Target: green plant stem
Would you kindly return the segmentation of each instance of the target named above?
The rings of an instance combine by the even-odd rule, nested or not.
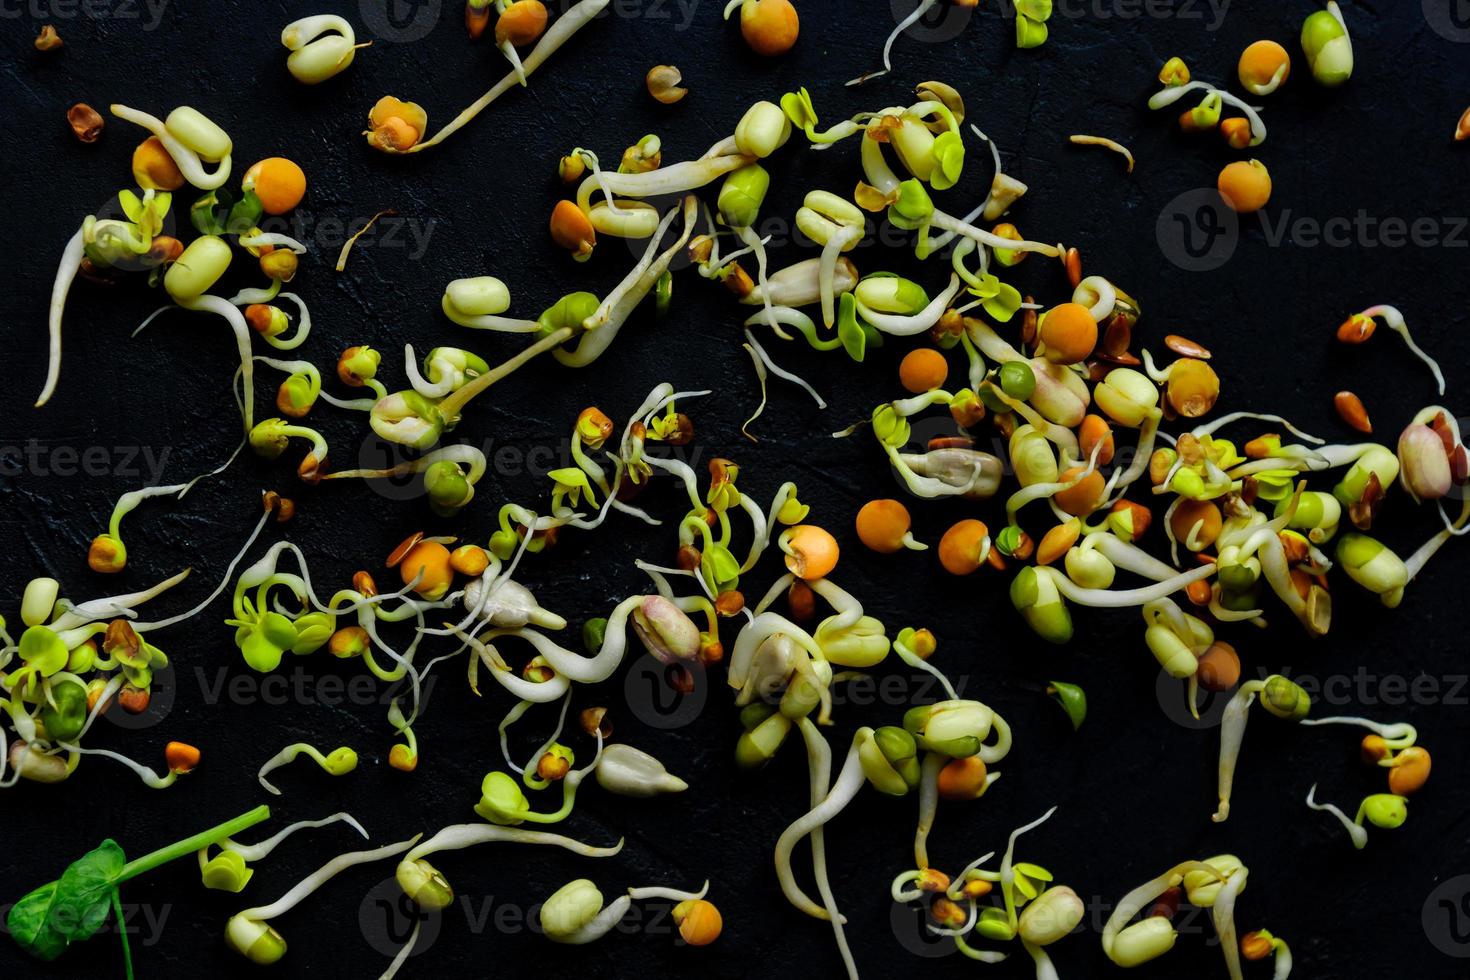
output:
[[[118,927],[124,958],[126,980],[134,980],[134,974],[130,949],[130,944],[127,932],[125,919],[120,899],[120,893],[117,887],[113,887],[111,891],[111,903]]]
[[[116,878],[117,885],[173,860],[193,854],[202,848],[238,834],[268,819],[272,813],[268,805],[262,805],[233,819],[127,863]]]

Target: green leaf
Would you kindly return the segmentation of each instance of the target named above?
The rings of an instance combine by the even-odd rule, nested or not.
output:
[[[139,198],[129,190],[121,190],[118,196],[120,206],[128,220],[138,224],[143,213],[143,205]]]
[[[22,635],[18,647],[19,656],[27,664],[32,665],[44,675],[49,677],[66,665],[68,654],[65,643],[56,633],[46,626],[37,625],[29,627]]]
[[[20,899],[12,906],[6,920],[7,929],[20,947],[37,959],[48,961],[56,959],[68,947],[68,940],[51,927],[48,915],[58,883],[51,882],[37,889]]]
[[[227,232],[216,210],[224,210],[233,198],[228,191],[206,193],[194,202],[189,213],[191,224],[203,235],[222,235]]]
[[[1048,686],[1047,691],[1060,705],[1073,725],[1074,731],[1079,729],[1085,719],[1087,711],[1087,699],[1084,690],[1078,685],[1053,680]]]
[[[246,235],[254,229],[263,215],[263,205],[253,190],[245,193],[243,197],[230,208],[225,224],[228,233],[238,235]]]
[[[867,344],[867,332],[859,325],[856,315],[856,303],[851,293],[843,293],[839,298],[839,307],[836,326],[838,337],[846,353],[856,362],[863,362]]]
[[[1020,308],[1022,301],[1022,296],[1016,288],[1006,283],[997,281],[998,291],[994,297],[984,300],[981,305],[991,317],[1001,323],[1009,322]]]
[[[89,939],[104,923],[111,909],[112,892],[125,864],[124,854],[115,841],[109,839],[71,864],[57,881],[41,886],[15,903],[7,918],[7,927],[18,944],[35,958],[50,961],[58,957],[71,942]]]
[[[110,909],[110,894],[126,862],[122,849],[114,840],[106,839],[97,847],[69,866],[58,881],[51,916],[53,926],[70,941],[84,940],[91,937],[105,921]]]

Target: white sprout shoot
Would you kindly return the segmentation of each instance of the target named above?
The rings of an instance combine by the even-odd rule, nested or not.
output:
[[[1314,782],[1306,798],[1306,805],[1313,810],[1328,812],[1337,819],[1348,833],[1355,848],[1359,850],[1363,849],[1368,841],[1368,834],[1366,829],[1352,820],[1336,805],[1329,803],[1317,803],[1315,799],[1316,784]]]

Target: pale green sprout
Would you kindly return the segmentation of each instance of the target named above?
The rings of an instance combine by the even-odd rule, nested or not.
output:
[[[1352,76],[1354,60],[1352,41],[1339,5],[1333,0],[1328,0],[1326,9],[1314,12],[1305,19],[1301,33],[1301,44],[1315,79],[1325,87],[1335,87],[1344,83]]]
[[[404,894],[422,910],[432,912],[447,908],[453,900],[454,892],[447,880],[427,859],[432,854],[471,847],[479,844],[501,842],[556,846],[580,856],[596,858],[616,856],[624,846],[621,838],[613,847],[596,847],[556,834],[484,824],[458,824],[444,827],[432,836],[408,850],[395,869],[395,877]]]
[[[1258,146],[1265,141],[1267,134],[1266,126],[1257,109],[1231,93],[1200,80],[1193,80],[1180,85],[1168,85],[1150,98],[1148,104],[1150,109],[1159,110],[1173,105],[1191,91],[1202,91],[1211,102],[1217,100],[1242,112],[1249,122],[1251,135],[1250,147]]]
[[[110,516],[107,532],[94,538],[89,548],[88,562],[92,570],[107,573],[121,571],[126,564],[128,552],[121,538],[121,525],[124,518],[146,500],[154,497],[175,495],[181,497],[193,485],[193,481],[184,484],[152,486],[126,493],[119,497]]]
[[[226,943],[235,951],[257,965],[270,965],[280,960],[288,949],[285,939],[270,923],[271,919],[284,915],[336,875],[349,868],[395,856],[409,850],[417,843],[422,835],[416,835],[411,839],[371,850],[348,852],[333,858],[298,883],[272,904],[245,909],[228,919],[225,932]]]
[[[1231,980],[1242,980],[1239,945],[1234,920],[1235,898],[1246,885],[1248,871],[1237,859],[1227,855],[1227,867],[1219,867],[1214,862],[1221,859],[1182,862],[1158,877],[1132,890],[1119,901],[1104,928],[1101,940],[1104,952],[1115,965],[1127,968],[1149,962],[1168,952],[1175,944],[1178,934],[1172,920],[1162,916],[1149,916],[1128,924],[1152,902],[1171,888],[1194,884],[1191,901],[1197,896],[1202,908],[1208,906]]]
[[[1230,801],[1238,756],[1249,717],[1249,709],[1259,695],[1263,707],[1276,717],[1296,723],[1305,719],[1310,711],[1310,697],[1302,687],[1280,675],[1272,675],[1264,680],[1251,680],[1242,684],[1228,703],[1221,721],[1221,737],[1218,770],[1218,809],[1211,819],[1217,823],[1224,822],[1230,814]]]
[[[318,84],[342,72],[352,63],[357,49],[372,44],[368,41],[360,45],[355,43],[355,33],[350,23],[341,17],[333,15],[315,15],[296,20],[283,29],[280,42],[291,52],[287,59],[287,67],[294,78],[306,85]]]
[[[160,141],[187,181],[194,186],[205,191],[217,189],[228,180],[231,170],[232,141],[223,130],[197,110],[187,106],[176,107],[163,122],[147,113],[114,103],[109,107],[113,115],[146,129]],[[204,163],[216,165],[212,173],[204,171]]]
[[[810,719],[802,717],[800,725],[808,751],[811,810],[785,829],[776,845],[775,856],[778,878],[784,895],[800,912],[831,923],[849,978],[857,977],[857,970],[842,927],[846,920],[839,912],[828,881],[823,828],[853,800],[866,781],[883,793],[902,796],[918,782],[914,740],[900,729],[860,728],[855,734],[847,756],[835,782],[831,782],[831,749]],[[796,881],[790,862],[795,845],[808,836],[811,840],[814,875],[824,904],[813,903]]]
[[[89,214],[64,248],[53,285],[48,310],[48,362],[46,379],[34,407],[44,407],[58,385],[62,353],[62,331],[65,303],[70,289],[85,260],[104,270],[128,259],[140,261],[149,254],[154,238],[159,235],[171,204],[171,194],[150,189],[144,191],[141,199],[125,188],[117,196],[126,219],[99,219]]]
[[[590,879],[576,879],[561,887],[541,905],[539,916],[542,932],[553,942],[569,945],[582,945],[599,939],[618,925],[634,901],[655,899],[678,902],[700,900],[708,893],[708,882],[697,892],[692,893],[663,887],[630,888],[606,906],[601,892]]]
[[[511,318],[502,316],[509,308],[511,301],[509,289],[501,279],[489,275],[452,280],[446,287],[440,304],[446,316],[458,325],[468,328],[513,333],[533,333],[541,330],[538,321]]]
[[[819,287],[823,325],[830,328],[834,325],[838,259],[841,253],[852,250],[861,240],[865,230],[865,219],[862,211],[847,201],[827,191],[812,191],[807,194],[795,217],[797,228],[823,248],[819,270]],[[763,295],[769,304],[770,288],[766,284]]]
[[[436,449],[424,455],[389,468],[374,470],[345,470],[326,474],[323,479],[345,479],[349,478],[384,479],[419,473],[424,474],[424,485],[432,510],[442,515],[451,516],[469,504],[475,494],[475,487],[487,471],[487,459],[482,451],[470,445],[456,445]]]
[[[202,235],[191,243],[170,267],[164,277],[164,288],[179,306],[190,311],[212,313],[222,317],[232,328],[240,360],[242,414],[247,433],[254,428],[254,373],[250,339],[253,332],[237,307],[227,299],[207,292],[223,275],[231,263],[232,253],[229,244],[222,238],[212,235]]]
[[[263,788],[275,795],[281,795],[281,791],[265,779],[267,774],[294,761],[304,755],[317,763],[324,771],[333,776],[345,775],[356,768],[358,761],[357,753],[349,747],[340,747],[325,755],[308,743],[294,743],[283,748],[268,760],[257,773],[257,778]]]
[[[1145,642],[1163,670],[1173,678],[1188,681],[1187,697],[1192,716],[1198,719],[1197,695],[1199,658],[1206,652],[1214,641],[1214,631],[1201,619],[1183,611],[1173,599],[1165,598],[1143,605],[1143,615],[1146,625]]]
[[[1409,567],[1394,552],[1372,537],[1354,532],[1345,535],[1340,539],[1336,551],[1337,562],[1355,582],[1379,597],[1383,604],[1389,608],[1396,608],[1402,600],[1405,588],[1410,580]]]
[[[242,844],[228,837],[217,842],[220,851],[211,858],[209,845],[200,848],[197,855],[203,884],[208,889],[238,893],[246,887],[255,872],[247,864],[263,860],[280,844],[293,834],[304,829],[317,829],[344,821],[367,840],[370,834],[348,813],[339,812],[322,819],[301,821],[287,826],[271,837],[255,844]]]
[[[988,854],[969,865],[954,881],[946,893],[952,902],[963,898],[963,884],[974,879],[1000,884],[1004,908],[986,908],[977,923],[973,918],[974,900],[970,900],[972,920],[955,938],[956,945],[967,957],[984,962],[997,962],[1005,956],[974,949],[964,939],[972,926],[982,937],[999,941],[1019,940],[1033,960],[1038,980],[1053,980],[1058,975],[1045,949],[1075,931],[1085,914],[1085,906],[1072,888],[1050,884],[1054,877],[1045,869],[1033,864],[1014,862],[1014,851],[1018,837],[1044,824],[1057,811],[1055,805],[1035,821],[1015,829],[1010,836],[998,872],[986,872],[980,867],[992,856]]]
[[[874,436],[883,447],[904,487],[915,496],[928,498],[962,496],[971,499],[987,499],[997,491],[1002,477],[1002,461],[988,453],[962,449],[945,449],[916,454],[901,451],[908,445],[912,432],[908,419],[932,406],[948,406],[956,396],[936,388],[921,395],[878,405],[871,414],[870,421]],[[832,434],[834,438],[846,438],[858,430],[861,423]]]
[[[310,427],[293,424],[279,418],[272,418],[260,422],[250,429],[248,439],[251,448],[258,455],[267,459],[276,459],[285,452],[292,437],[306,439],[311,443],[312,449],[298,466],[298,474],[304,482],[313,483],[321,479],[326,466],[329,447],[320,433]]]
[[[1348,833],[1355,849],[1362,850],[1368,842],[1368,832],[1363,825],[1365,820],[1375,826],[1384,829],[1398,829],[1407,819],[1407,798],[1389,793],[1370,795],[1362,801],[1355,817],[1350,819],[1340,808],[1330,803],[1317,803],[1315,799],[1316,784],[1312,784],[1306,799],[1307,806],[1314,810],[1327,812],[1334,816]]]

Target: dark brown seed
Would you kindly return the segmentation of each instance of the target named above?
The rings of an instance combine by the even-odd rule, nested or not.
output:
[[[1111,317],[1103,336],[1102,347],[1102,354],[1115,358],[1127,354],[1132,338],[1132,325],[1127,318],[1119,317]],[[1133,362],[1138,363],[1136,357]]]
[[[105,124],[103,118],[91,107],[83,103],[78,103],[67,111],[67,120],[78,140],[86,144],[94,143],[100,136]]]

